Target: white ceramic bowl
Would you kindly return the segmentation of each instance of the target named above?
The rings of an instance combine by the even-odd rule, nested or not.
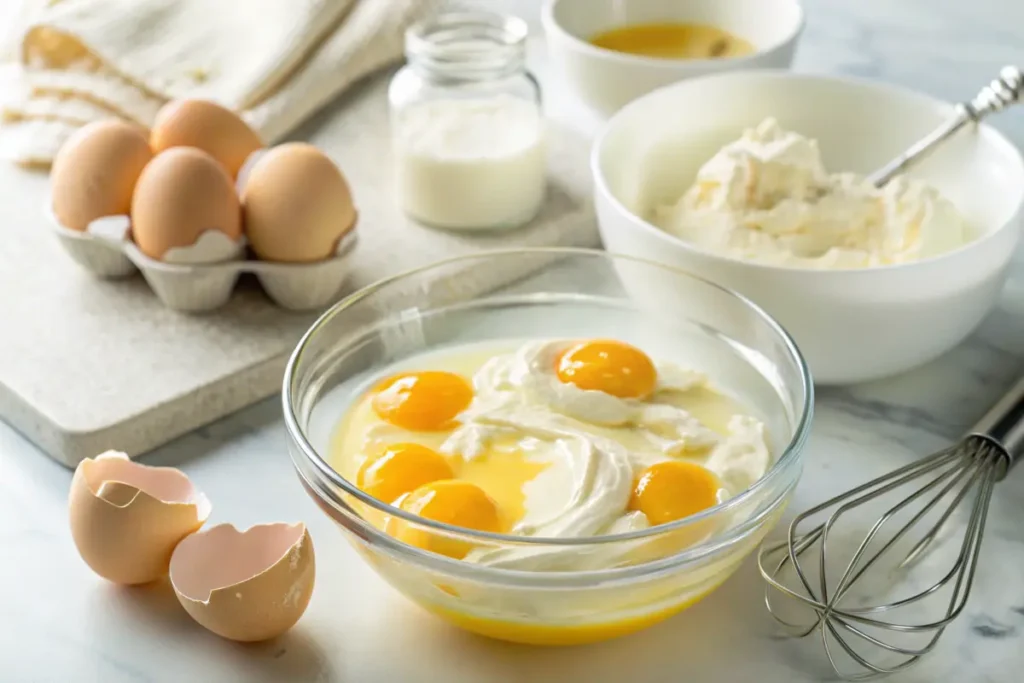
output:
[[[743,130],[772,115],[784,126],[819,140],[827,169],[867,173],[899,153],[953,113],[953,105],[909,90],[858,79],[753,70],[719,75],[674,84],[633,102],[610,120],[595,144],[591,160],[600,230],[607,250],[650,259],[689,270],[749,296],[784,325],[804,352],[816,381],[828,384],[850,383],[894,374],[935,358],[964,339],[993,306],[1005,280],[1008,263],[1019,240],[1024,186],[1024,162],[1014,144],[988,125],[962,131],[909,174],[928,180],[954,202],[981,235],[975,240],[948,254],[914,263],[854,270],[823,271],[754,264],[706,252],[658,229],[643,218],[654,205],[675,201],[690,185],[700,165]],[[671,293],[653,290],[649,296],[663,296],[670,307]]]
[[[637,97],[658,88],[683,79],[729,70],[759,68],[786,68],[790,66],[804,23],[803,11],[797,0],[614,0],[546,0],[542,13],[550,60],[563,78],[585,102],[602,114],[610,114]],[[755,46],[757,52],[745,57],[699,60],[670,60],[630,55],[596,47],[587,41],[597,34],[617,27],[654,22],[687,22],[713,25],[749,41]]]

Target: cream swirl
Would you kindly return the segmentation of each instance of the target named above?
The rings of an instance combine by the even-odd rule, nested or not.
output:
[[[549,463],[549,467],[523,487],[526,514],[512,530],[516,535],[552,538],[580,538],[646,528],[649,524],[644,514],[627,510],[635,478],[642,469],[671,457],[706,455],[709,469],[719,474],[726,489],[720,492],[720,501],[744,489],[764,473],[770,460],[760,421],[744,416],[733,416],[726,438],[711,430],[684,409],[667,401],[671,395],[705,385],[707,379],[701,373],[669,364],[657,364],[658,383],[648,400],[625,399],[562,382],[555,373],[556,359],[566,347],[566,342],[528,342],[515,352],[490,358],[473,376],[475,399],[459,417],[460,425],[441,445],[442,452],[471,460],[482,456],[496,446],[513,443],[531,457]],[[611,564],[634,544],[615,544],[583,552],[576,546],[477,547],[466,558],[469,562],[520,569],[547,570]],[[630,439],[618,439],[628,431]]]
[[[463,426],[454,433],[441,449],[448,453],[473,458],[484,452],[489,442],[496,437],[514,432],[518,425],[510,424],[506,414],[510,409],[532,409],[538,413],[533,421],[549,424],[561,422],[569,428],[580,428],[585,424],[608,427],[637,427],[653,445],[664,454],[673,455],[689,450],[706,448],[718,442],[719,436],[678,406],[657,401],[667,393],[683,392],[705,384],[707,379],[703,374],[673,365],[659,364],[657,368],[658,381],[654,393],[648,401],[621,398],[599,391],[581,389],[558,378],[554,370],[557,357],[565,347],[564,342],[527,342],[516,353],[492,357],[473,377],[475,399],[459,419]]]

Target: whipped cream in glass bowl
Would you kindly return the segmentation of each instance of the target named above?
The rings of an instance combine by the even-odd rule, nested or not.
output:
[[[283,402],[295,466],[307,491],[379,575],[428,610],[474,632],[520,643],[565,644],[595,641],[638,630],[678,612],[718,587],[775,524],[797,481],[812,405],[811,381],[795,346],[780,327],[748,301],[711,283],[664,266],[595,251],[544,249],[483,253],[442,262],[374,285],[337,304],[310,329],[288,363]],[[500,514],[479,528],[446,523],[412,513],[401,497],[384,502],[360,488],[360,470],[375,448],[412,441],[444,457],[455,479],[491,493]],[[552,366],[573,344],[612,339],[641,350],[653,363],[654,375],[644,393],[621,395],[566,382]],[[639,513],[631,501],[635,476],[652,465],[682,459],[711,473],[718,489],[706,508],[666,523]],[[449,373],[466,382],[399,420],[373,402],[410,372]],[[676,292],[670,301],[651,296],[668,284]],[[507,454],[506,469],[487,469]]]

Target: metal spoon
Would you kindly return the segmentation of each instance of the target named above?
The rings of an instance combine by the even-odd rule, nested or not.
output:
[[[979,121],[991,113],[997,112],[1019,102],[1024,92],[1024,73],[1016,66],[1007,66],[1000,70],[999,77],[987,85],[971,100],[957,105],[955,115],[928,135],[913,145],[902,154],[869,176],[869,180],[877,187],[883,187],[896,175],[912,164],[923,158],[940,144],[970,123]]]

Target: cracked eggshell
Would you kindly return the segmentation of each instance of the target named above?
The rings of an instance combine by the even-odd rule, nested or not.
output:
[[[246,159],[255,151],[264,146],[259,136],[235,113],[213,102],[204,100],[187,99],[172,101],[163,106],[158,113],[150,135],[150,142],[156,154],[175,147],[195,147],[207,152],[223,166],[232,178],[236,178]]]
[[[134,187],[144,168],[152,159],[153,155],[144,132],[137,127],[118,120],[92,122],[76,131],[64,144],[56,156],[51,173],[51,199],[53,212],[61,225],[72,230],[85,231],[92,220],[107,216],[129,213]]]
[[[242,532],[230,524],[222,524],[185,538],[174,551],[170,566],[170,581],[182,606],[201,625],[224,638],[244,642],[265,640],[282,634],[297,622],[309,603],[315,579],[315,563],[312,541],[304,524],[275,523],[254,526]]]
[[[211,506],[205,496],[196,489],[183,472],[173,468],[147,466],[131,461],[124,453],[109,451],[94,458],[83,460],[76,469],[69,497],[69,515],[72,537],[81,557],[98,575],[112,582],[131,585],[151,582],[167,574],[172,553],[180,541],[200,528],[209,516]]]
[[[232,180],[222,166],[207,153],[192,147],[176,147],[160,153],[146,166],[138,180],[132,197],[131,216],[133,238],[140,251],[151,258],[163,260],[169,250],[193,247],[207,231],[221,232],[231,243],[240,243],[242,235],[240,204]]]

